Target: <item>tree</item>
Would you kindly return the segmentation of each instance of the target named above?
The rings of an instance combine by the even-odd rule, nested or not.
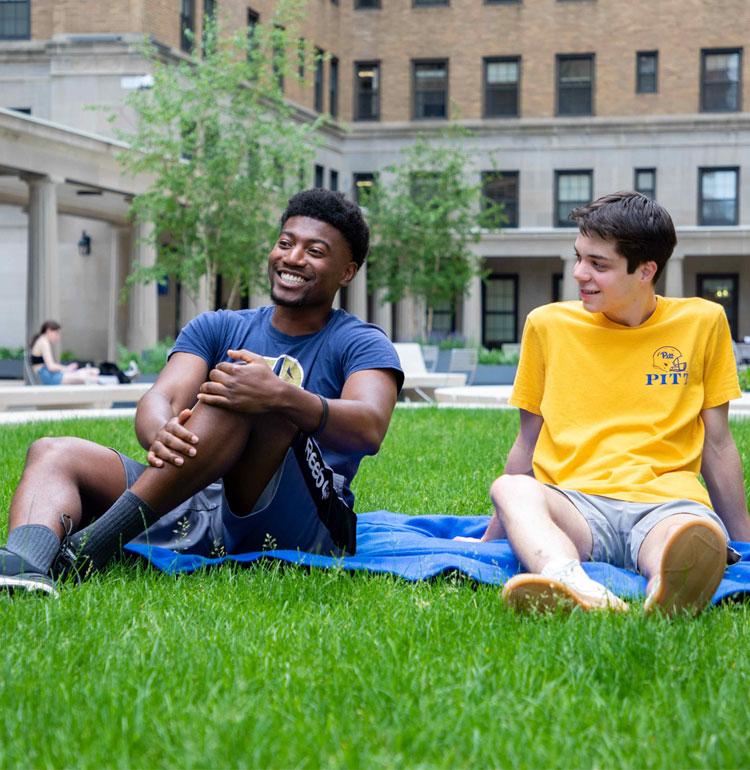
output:
[[[422,338],[428,339],[432,331],[434,309],[449,302],[452,307],[458,297],[466,292],[472,277],[481,273],[480,261],[471,250],[470,245],[480,240],[483,226],[491,226],[494,230],[502,216],[502,207],[496,204],[490,205],[483,199],[481,185],[470,181],[469,158],[460,146],[464,132],[453,130],[442,135],[436,144],[422,135],[405,153],[403,160],[384,169],[378,181],[365,195],[369,221],[374,236],[368,261],[368,281],[372,288],[385,290],[385,300],[395,302],[408,295],[422,301],[427,311],[422,323]]]
[[[155,47],[147,44],[145,54],[152,66],[153,86],[133,93],[126,102],[135,113],[135,129],[115,131],[130,147],[120,155],[120,162],[129,173],[150,175],[154,179],[148,190],[133,201],[132,214],[140,222],[151,223],[157,258],[154,267],[136,266],[127,283],[177,278],[194,297],[204,275],[207,280],[207,296],[213,300],[216,277],[220,273],[232,288],[231,299],[264,285],[264,266],[269,244],[276,238],[278,217],[289,198],[309,175],[318,123],[300,119],[283,97],[283,77],[298,75],[287,63],[286,51],[298,46],[288,29],[294,23],[295,9],[281,8],[269,25],[256,25],[250,35],[242,33],[226,38],[215,21],[208,20],[202,38],[187,60],[177,63],[166,61]]]

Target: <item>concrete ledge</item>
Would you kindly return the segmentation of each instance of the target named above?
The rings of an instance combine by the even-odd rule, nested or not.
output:
[[[77,409],[17,411],[0,412],[0,426],[38,422],[54,422],[72,419],[101,419],[126,418],[133,420],[135,416],[135,408],[123,408],[121,409]]]
[[[509,408],[508,401],[513,386],[508,385],[486,385],[484,386],[448,387],[435,389],[435,398],[439,405],[459,405],[490,406],[498,408]]]
[[[19,409],[92,408],[106,409],[116,402],[132,403],[138,401],[152,385],[152,383],[132,383],[120,385],[67,385],[45,386],[40,385],[28,386],[0,386],[0,411]]]

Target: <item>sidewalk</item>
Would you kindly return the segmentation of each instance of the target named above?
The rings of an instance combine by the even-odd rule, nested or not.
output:
[[[492,408],[503,409],[514,408],[509,406],[508,402],[512,389],[510,385],[471,386],[446,388],[439,388],[435,390],[435,399],[440,407],[483,408]],[[730,402],[729,415],[735,418],[750,418],[750,392],[744,392],[741,398]]]

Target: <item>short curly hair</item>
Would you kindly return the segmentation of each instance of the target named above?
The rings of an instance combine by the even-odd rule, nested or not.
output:
[[[309,217],[325,222],[338,230],[347,242],[351,250],[353,259],[359,268],[363,263],[369,250],[369,228],[358,205],[346,199],[342,193],[319,188],[314,188],[297,193],[289,200],[288,205],[281,217],[280,223],[282,228],[288,219],[297,216]]]

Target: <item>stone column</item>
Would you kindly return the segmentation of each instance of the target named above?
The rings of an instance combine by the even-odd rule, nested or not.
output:
[[[107,329],[107,360],[115,362],[117,358],[117,347],[121,339],[121,328],[119,318],[119,302],[123,279],[122,260],[122,255],[126,253],[129,246],[129,234],[127,228],[112,226],[110,230],[111,234],[111,242],[109,266],[108,290]]]
[[[396,309],[396,324],[395,337],[396,341],[405,342],[412,341],[419,338],[423,326],[422,319],[425,313],[424,303],[413,297],[407,296],[397,302]]]
[[[478,275],[471,278],[467,293],[463,295],[462,316],[462,333],[468,344],[475,345],[480,345],[482,341],[482,292],[481,279]]]
[[[377,290],[373,295],[373,312],[371,321],[381,327],[385,332],[389,338],[393,339],[392,304],[384,300],[385,290]]]
[[[191,320],[201,313],[211,309],[211,298],[209,297],[208,280],[204,275],[199,282],[197,292],[190,292],[183,283],[180,298],[180,324],[183,327]]]
[[[157,291],[155,281],[147,284],[138,283],[132,286],[130,293],[127,345],[130,350],[139,353],[146,349],[154,347],[158,340],[158,324]],[[152,229],[152,225],[136,224],[134,228],[131,252],[132,265],[140,264],[146,266],[151,266],[155,264],[156,256],[155,248],[148,238]]]
[[[29,188],[28,203],[27,299],[26,310],[26,345],[39,330],[45,319],[61,320],[58,287],[58,231],[56,182],[47,176],[28,175],[23,177]]]
[[[341,306],[341,295],[340,291],[341,290],[337,291],[333,299],[332,304],[332,309],[336,310],[340,308]]]
[[[665,268],[665,296],[670,297],[684,297],[684,260],[685,254],[675,252],[667,262]]]
[[[562,300],[575,300],[579,298],[578,286],[573,276],[573,272],[576,262],[576,257],[567,253],[562,256],[563,263]]]
[[[363,263],[356,275],[348,287],[347,300],[348,307],[347,311],[364,321],[368,321],[367,306],[367,264]]]

